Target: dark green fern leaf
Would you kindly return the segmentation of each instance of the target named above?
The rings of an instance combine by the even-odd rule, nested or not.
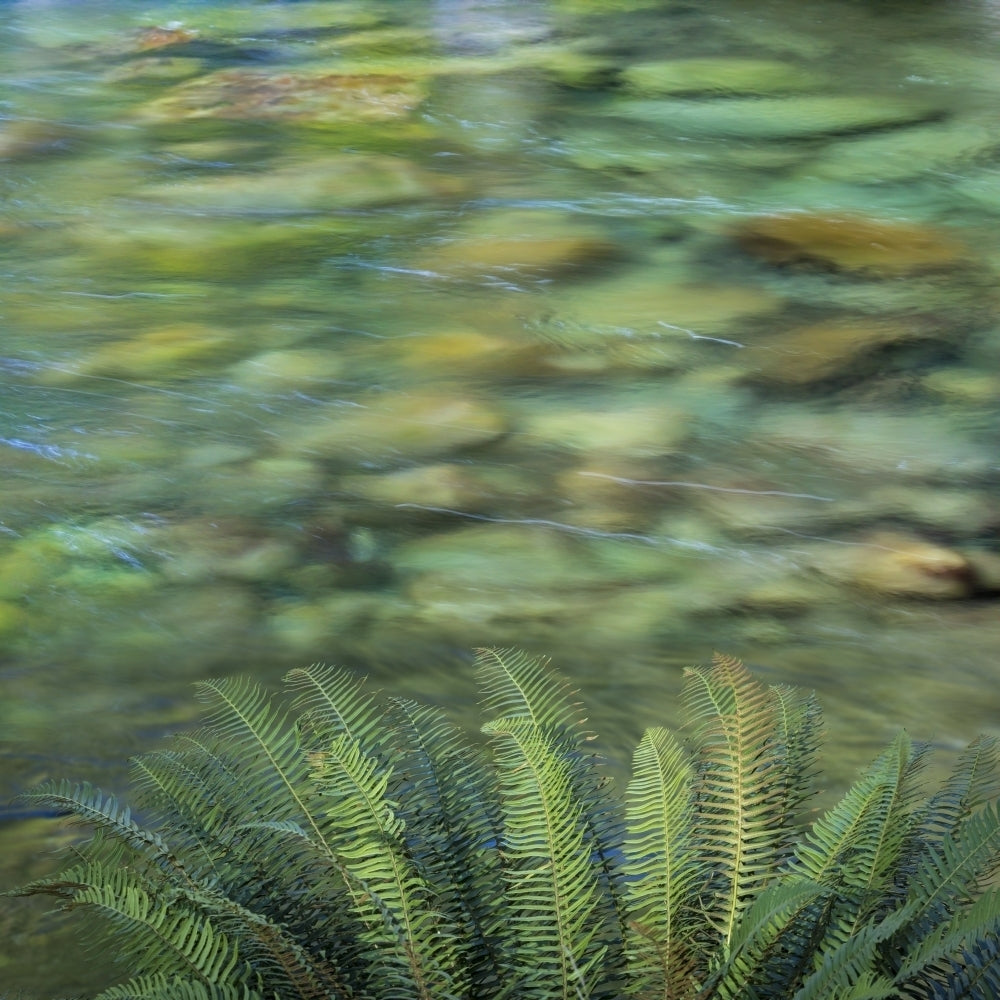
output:
[[[749,907],[745,909],[732,937],[720,968],[711,976],[706,993],[721,1000],[734,1000],[751,995],[776,998],[788,995],[801,962],[795,948],[788,948],[789,937],[802,938],[799,922],[811,920],[810,912],[815,912],[814,903],[829,890],[806,879],[783,879],[760,892]]]
[[[262,995],[246,986],[235,986],[222,983],[207,984],[197,981],[185,980],[178,977],[154,976],[143,976],[103,991],[95,1000],[266,1000]]]
[[[458,929],[454,943],[460,964],[466,968],[471,996],[495,996],[501,982],[510,977],[504,950],[505,930],[512,915],[506,904],[498,846],[502,821],[493,771],[488,768],[480,747],[472,747],[462,733],[438,710],[406,700],[394,699],[391,717],[392,736],[400,765],[391,791],[403,828],[407,850],[441,907]]]
[[[395,995],[429,999],[460,995],[452,944],[458,937],[457,928],[437,909],[432,893],[407,855],[402,837],[403,826],[386,794],[391,773],[377,758],[368,756],[354,738],[342,732],[323,750],[309,754],[313,780],[326,806],[324,827],[332,849],[357,888],[355,898],[365,930],[364,937],[370,945],[374,974],[384,983],[393,985]]]

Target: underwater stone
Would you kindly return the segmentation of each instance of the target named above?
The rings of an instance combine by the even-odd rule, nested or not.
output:
[[[803,386],[835,377],[864,377],[863,360],[874,353],[893,347],[933,338],[935,332],[928,329],[912,318],[905,321],[863,315],[855,317],[846,317],[755,338],[746,346],[747,379],[791,386]],[[737,360],[744,360],[742,353]]]
[[[344,361],[341,355],[333,351],[317,349],[287,349],[262,352],[240,362],[230,368],[230,377],[240,386],[256,391],[282,391],[313,388],[318,384],[336,380],[343,373]]]
[[[803,265],[853,273],[870,273],[885,277],[890,277],[954,267],[968,261],[968,250],[948,234],[931,226],[855,215],[830,215],[803,212],[760,216],[744,220],[732,230],[734,238],[746,253],[775,265]]]
[[[797,139],[868,131],[940,118],[940,110],[925,104],[879,95],[869,97],[834,95],[807,95],[781,98],[734,97],[705,101],[674,99],[625,99],[609,105],[607,114],[647,122],[684,137],[727,136],[761,140]]]
[[[507,421],[500,412],[477,400],[460,396],[400,394],[372,397],[341,411],[323,424],[316,420],[308,429],[288,433],[284,446],[295,452],[358,462],[396,460],[435,456],[496,440],[507,432]]]
[[[163,122],[203,119],[239,120],[274,120],[321,124],[339,124],[345,122],[384,122],[407,117],[425,98],[423,83],[402,76],[376,73],[365,74],[313,73],[225,69],[179,85],[166,95],[144,106],[140,113],[147,120]]]
[[[399,156],[354,153],[325,156],[321,159],[250,173],[227,171],[184,181],[177,181],[144,189],[140,196],[170,205],[217,214],[265,215],[272,213],[332,211],[408,203],[444,196],[456,196],[462,192],[462,186],[455,180],[420,169],[411,161]]]
[[[786,62],[776,60],[705,57],[707,58],[685,58],[632,65],[622,72],[622,80],[631,91],[644,95],[659,94],[726,93],[764,95],[787,91],[814,89],[823,81],[818,74]]]
[[[187,377],[202,373],[201,365],[238,353],[241,347],[228,330],[195,323],[184,323],[162,327],[142,333],[131,339],[109,342],[74,364],[59,368],[42,369],[38,379],[46,384],[56,384],[94,375],[149,380],[164,380]]]
[[[885,595],[934,599],[959,599],[971,596],[976,586],[975,573],[968,559],[958,551],[931,543],[919,537],[900,533],[881,532],[872,534],[847,544],[831,544],[813,549],[812,562],[818,571],[841,582]]]

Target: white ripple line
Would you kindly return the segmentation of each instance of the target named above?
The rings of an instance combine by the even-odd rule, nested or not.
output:
[[[729,488],[701,483],[678,481],[654,481],[633,479],[595,472],[583,471],[578,475],[604,479],[627,485],[634,485],[668,487],[680,487],[736,494],[764,496],[779,496],[789,498],[809,499],[825,502],[835,502],[835,498],[803,493],[798,493],[776,490],[753,490],[741,488]]]
[[[530,518],[502,518],[453,509],[409,502],[394,504],[397,509],[416,509],[430,512],[450,514],[470,519],[493,523],[501,523],[521,525],[535,525],[555,528],[570,533],[579,534],[590,537],[634,540],[653,545],[660,544],[656,538],[636,533],[603,531],[551,520]]]

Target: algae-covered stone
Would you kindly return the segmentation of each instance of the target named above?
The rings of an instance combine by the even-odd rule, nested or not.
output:
[[[712,57],[682,58],[654,62],[634,64],[623,71],[622,80],[629,90],[643,95],[708,93],[765,95],[783,92],[815,89],[823,80],[818,74],[788,62],[763,59]]]
[[[618,584],[670,579],[679,572],[675,561],[650,544],[590,537],[584,532],[562,531],[556,523],[536,525],[532,524],[476,525],[403,543],[392,553],[393,568],[413,581],[408,590],[418,601],[426,587],[452,589],[453,601],[461,601],[471,588],[473,592],[487,586],[492,590],[522,589],[535,592],[578,591]]]
[[[881,476],[885,482],[918,478],[953,482],[956,476],[985,474],[990,468],[990,458],[974,440],[954,428],[935,411],[902,416],[866,407],[816,408],[803,405],[776,408],[763,414],[754,426],[754,442],[761,447],[777,449],[815,463],[828,474],[831,469],[851,470],[856,474]]]
[[[832,215],[802,212],[757,216],[743,220],[734,228],[734,237],[746,252],[769,263],[779,265],[806,265],[853,273],[870,273],[886,277],[953,268],[968,261],[969,255],[965,247],[948,233],[929,225],[855,215]]]
[[[364,399],[355,406],[338,410],[331,419],[321,422],[317,419],[307,428],[290,431],[284,444],[289,450],[307,455],[358,462],[378,462],[392,459],[401,460],[442,455],[465,448],[477,446],[496,440],[507,432],[507,420],[496,408],[471,398],[447,395],[392,395]]]
[[[415,263],[419,268],[466,279],[484,278],[501,279],[566,277],[586,274],[623,256],[622,248],[601,231],[562,214],[548,210],[487,213],[477,217],[460,232],[441,241]]]
[[[734,337],[741,337],[740,322],[779,311],[783,304],[779,296],[763,288],[741,284],[671,281],[661,271],[633,271],[562,294],[554,293],[549,301],[562,326],[562,336],[565,346],[594,346],[594,336],[610,342],[614,336],[633,338],[640,334],[662,342],[660,346],[668,351],[676,340],[690,342],[693,337],[723,335],[735,326]]]
[[[240,69],[224,69],[179,85],[167,94],[144,106],[141,114],[148,120],[162,122],[205,119],[238,120],[270,120],[318,124],[337,124],[345,122],[384,122],[407,117],[424,101],[425,88],[422,82],[400,76],[375,73],[299,72]]]
[[[194,323],[185,323],[154,329],[127,340],[113,341],[104,345],[74,364],[58,369],[43,370],[41,380],[47,383],[60,382],[93,375],[157,381],[188,377],[204,372],[204,366],[239,352],[240,348],[229,331]]]
[[[291,273],[299,274],[306,265],[315,264],[353,245],[360,225],[349,218],[326,216],[314,219],[225,218],[188,216],[182,220],[161,213],[150,218],[136,218],[130,227],[127,219],[108,226],[88,225],[73,232],[81,251],[76,261],[85,262],[89,271],[100,266],[108,275],[219,281],[272,278]]]
[[[263,214],[364,208],[406,203],[459,194],[461,186],[443,175],[422,170],[409,160],[396,156],[355,153],[325,156],[319,160],[250,173],[224,172],[143,189],[142,196],[168,205],[217,214]]]
[[[813,564],[821,573],[848,584],[884,595],[934,599],[960,599],[970,596],[975,588],[975,575],[969,560],[959,552],[927,541],[919,537],[899,533],[881,532],[866,536],[847,545],[828,545],[815,548],[812,555]]]
[[[1000,399],[1000,374],[975,368],[959,367],[949,367],[930,372],[921,378],[921,386],[933,394],[951,401],[971,405],[993,405]]]
[[[555,408],[540,406],[525,413],[517,429],[536,446],[564,449],[586,453],[636,457],[667,455],[678,450],[691,431],[690,416],[683,410],[667,405],[638,405],[620,408],[592,406],[575,408]]]
[[[754,338],[739,360],[746,360],[748,379],[793,386],[803,386],[833,378],[863,377],[867,372],[864,362],[870,355],[932,338],[935,333],[918,321],[862,316],[842,318]]]
[[[803,170],[807,176],[876,184],[906,179],[928,171],[956,170],[998,146],[998,136],[982,123],[961,119],[956,121],[933,122],[879,134],[843,138],[827,147],[817,159],[811,159]]]
[[[534,344],[472,329],[455,329],[430,332],[397,338],[392,343],[393,350],[400,363],[410,370],[418,370],[422,376],[434,373],[446,378],[454,375],[518,373],[531,374],[545,368],[544,353]],[[379,345],[380,353],[384,352],[384,345]]]
[[[735,97],[710,101],[671,99],[624,99],[609,106],[609,114],[648,122],[679,136],[713,136],[765,140],[787,140],[862,132],[940,118],[940,109],[926,104],[882,95],[863,96],[845,95],[805,95],[790,97]]]
[[[162,83],[166,81],[174,82],[187,79],[201,74],[204,70],[204,64],[201,59],[181,56],[151,56],[132,60],[113,69],[106,76],[107,82],[113,84],[132,84],[143,85],[153,82]]]
[[[375,503],[467,511],[480,509],[497,502],[503,485],[513,490],[518,483],[503,484],[500,477],[467,465],[439,462],[386,473],[348,476],[340,480],[340,488],[349,493],[363,497]]]
[[[322,657],[333,641],[343,642],[346,637],[356,636],[359,630],[385,613],[389,600],[385,595],[359,592],[341,592],[328,595],[313,602],[288,600],[280,602],[269,613],[266,619],[267,629],[284,650],[298,656],[310,654]]]
[[[345,363],[342,355],[334,351],[310,348],[299,348],[261,352],[239,362],[229,370],[230,377],[240,386],[256,391],[266,391],[275,392],[314,389],[339,378],[344,373]]]

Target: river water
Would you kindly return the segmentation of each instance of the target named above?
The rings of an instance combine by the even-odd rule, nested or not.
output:
[[[126,758],[196,718],[192,681],[240,671],[275,686],[287,668],[324,660],[372,673],[388,691],[437,701],[475,725],[469,651],[483,645],[519,646],[551,657],[577,684],[616,767],[647,724],[673,723],[682,667],[723,649],[773,680],[816,688],[828,718],[827,784],[841,786],[899,726],[939,747],[940,766],[978,731],[1000,731],[997,594],[1000,203],[1000,13],[988,3],[696,2],[625,0],[180,3],[20,1],[0,4],[0,641],[1,800],[49,775],[87,778],[121,791]],[[100,955],[84,961],[32,908],[7,901],[0,915],[0,988],[45,998],[95,988],[107,977]],[[0,805],[0,866],[7,886],[46,870],[64,830]]]

